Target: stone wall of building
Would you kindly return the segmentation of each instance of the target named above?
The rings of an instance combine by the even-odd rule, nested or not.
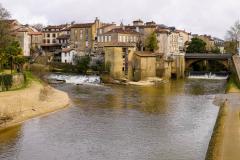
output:
[[[131,80],[133,79],[132,63],[133,55],[135,48],[133,47],[106,47],[104,48],[105,56],[105,65],[109,65],[110,69],[110,76],[115,79],[121,79],[125,78]],[[128,52],[127,62],[126,59],[125,60],[123,49],[126,48],[127,48]],[[127,64],[128,69],[126,74],[126,68],[125,64]]]

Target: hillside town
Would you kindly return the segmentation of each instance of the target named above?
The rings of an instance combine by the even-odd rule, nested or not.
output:
[[[117,25],[115,22],[109,23],[102,22],[98,17],[94,21],[87,23],[75,23],[75,22],[58,25],[51,25],[41,28],[22,24],[16,20],[4,20],[9,24],[14,35],[19,42],[23,51],[23,55],[30,58],[31,61],[44,64],[57,63],[76,65],[76,60],[88,56],[91,60],[91,64],[95,64],[101,62],[107,66],[111,77],[115,79],[125,79],[133,81],[137,81],[142,80],[148,77],[159,77],[168,79],[174,76],[178,78],[184,77],[184,64],[182,62],[188,46],[193,37],[200,39],[206,43],[206,53],[217,52],[221,54],[225,53],[224,46],[224,40],[208,35],[200,35],[191,33],[187,31],[157,23],[153,21],[144,22],[140,19],[133,21],[132,24],[123,24]]]

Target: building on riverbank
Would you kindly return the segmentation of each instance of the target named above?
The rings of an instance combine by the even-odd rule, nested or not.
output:
[[[127,79],[132,80],[133,78],[133,72],[132,65],[133,55],[136,49],[135,44],[133,43],[116,42],[112,42],[104,45],[105,63],[105,65],[111,77],[115,79]]]

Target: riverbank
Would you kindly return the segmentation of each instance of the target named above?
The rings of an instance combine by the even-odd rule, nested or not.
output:
[[[26,88],[20,90],[14,91],[4,92],[0,93],[0,130],[13,126],[22,122],[29,119],[42,115],[62,109],[68,106],[70,101],[68,95],[64,92],[55,89],[47,85],[45,85],[41,83],[35,79],[36,80],[31,80],[31,81]]]
[[[240,131],[240,91],[236,85],[232,82],[230,81],[227,87],[227,93],[223,96],[220,98],[225,100],[224,104],[221,106],[217,120],[215,126],[211,140],[209,144],[209,146],[208,151],[206,156],[206,160],[234,160],[239,159],[240,155]]]

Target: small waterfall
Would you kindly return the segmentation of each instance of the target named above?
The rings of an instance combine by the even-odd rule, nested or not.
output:
[[[228,77],[228,73],[224,72],[218,72],[214,73],[210,72],[189,72],[188,78],[191,79],[205,79],[220,80],[226,80]]]
[[[49,80],[64,81],[65,83],[76,84],[76,85],[83,84],[100,84],[101,82],[101,81],[99,76],[95,76],[79,75],[72,75],[56,74],[52,74],[47,77],[48,81]]]

